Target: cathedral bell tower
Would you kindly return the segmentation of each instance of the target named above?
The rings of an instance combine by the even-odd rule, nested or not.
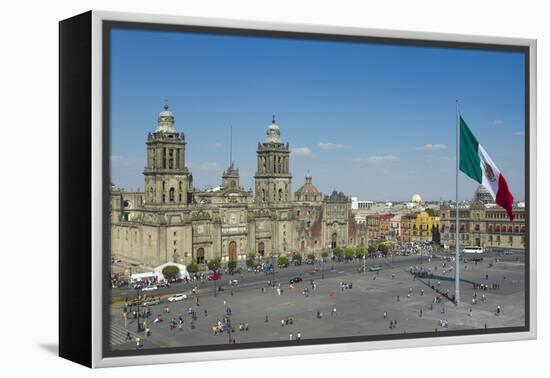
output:
[[[279,128],[275,121],[275,116],[273,116],[273,120],[268,126],[264,143],[258,143],[257,156],[257,171],[255,175],[255,195],[256,203],[265,204],[286,203],[291,201],[291,175],[289,171],[289,145],[282,143]]]
[[[185,147],[186,143],[184,134],[179,132],[175,128],[175,122],[174,117],[166,101],[163,110],[159,113],[156,131],[148,134],[146,143],[147,147],[147,165],[144,171],[144,177],[145,203],[151,205],[164,205],[187,204],[188,200],[188,194],[191,190],[192,180],[187,167],[185,165]]]

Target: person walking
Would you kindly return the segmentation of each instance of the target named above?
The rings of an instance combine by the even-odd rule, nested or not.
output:
[[[289,334],[289,341],[292,341],[293,339],[293,334],[291,331]]]
[[[300,341],[301,339],[301,333],[302,332],[298,331],[296,337],[297,341]]]
[[[384,320],[385,319],[387,318],[387,313],[388,312],[384,311],[383,316]]]

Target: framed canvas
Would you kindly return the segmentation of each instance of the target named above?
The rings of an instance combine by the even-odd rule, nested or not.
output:
[[[91,11],[60,22],[60,356],[90,367],[100,367],[390,348],[531,339],[536,337],[536,40],[431,33]]]

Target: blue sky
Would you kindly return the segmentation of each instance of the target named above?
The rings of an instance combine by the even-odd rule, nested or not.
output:
[[[524,61],[521,53],[338,42],[114,29],[111,33],[111,130],[112,180],[115,185],[128,189],[142,188],[146,133],[154,131],[158,114],[166,98],[176,119],[176,129],[184,132],[187,140],[186,157],[197,188],[221,184],[221,171],[229,165],[229,126],[233,125],[233,159],[241,174],[241,183],[246,188],[253,187],[257,143],[264,139],[267,126],[275,114],[284,141],[289,143],[292,151],[290,167],[293,178],[293,191],[303,184],[305,175],[309,171],[316,186],[325,194],[337,189],[366,200],[407,200],[413,192],[419,192],[425,200],[452,199],[455,195],[455,99],[460,101],[461,114],[505,176],[516,199],[524,199]],[[471,198],[477,185],[461,173],[461,199]]]

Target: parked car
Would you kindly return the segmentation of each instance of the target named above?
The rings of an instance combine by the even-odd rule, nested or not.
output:
[[[181,294],[176,294],[172,296],[171,295],[168,299],[169,302],[175,302],[184,300],[188,298],[186,294],[180,293]]]
[[[142,303],[143,306],[147,306],[156,305],[161,303],[160,298],[156,297],[158,298],[151,298],[145,299]]]
[[[295,278],[290,279],[289,283],[292,284],[293,284],[297,283],[302,282],[302,278],[298,277],[293,277]]]
[[[141,291],[145,292],[154,291],[158,290],[158,286],[154,285],[150,286],[149,286],[142,288],[141,287]]]

